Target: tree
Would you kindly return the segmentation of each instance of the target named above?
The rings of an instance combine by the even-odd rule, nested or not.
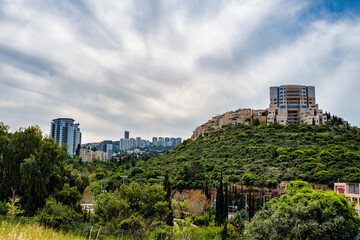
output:
[[[251,239],[345,239],[353,239],[360,237],[359,233],[360,229],[360,220],[355,211],[354,206],[349,204],[346,196],[332,191],[314,190],[307,186],[307,183],[302,181],[295,181],[289,183],[286,194],[281,196],[279,200],[274,200],[266,205],[268,211],[263,210],[258,212],[254,217],[247,233],[247,237]]]
[[[193,216],[198,216],[202,214],[206,209],[209,206],[208,201],[206,195],[201,192],[201,190],[190,190],[189,193],[188,197],[186,200],[186,207]]]
[[[12,197],[9,198],[10,202],[9,201],[6,205],[8,209],[7,215],[11,216],[12,221],[13,219],[16,215],[22,214],[24,211],[25,210],[21,210],[19,206],[16,205],[20,202],[20,197],[17,196],[16,193],[15,189],[12,189]]]
[[[169,178],[169,176],[166,172],[164,183],[164,191],[166,191],[166,195],[165,200],[167,202],[169,211],[168,215],[166,219],[166,223],[168,226],[172,226],[174,225],[173,220],[173,212],[171,204],[171,184]]]
[[[153,221],[164,221],[168,215],[169,211],[167,202],[164,201],[166,193],[160,186],[150,185],[144,185],[142,186],[135,182],[132,182],[128,185],[122,184],[119,189],[112,193],[103,193],[98,196],[95,205],[95,213],[105,222],[118,222],[129,218],[132,216],[137,216],[141,215],[142,217],[150,222]]]
[[[224,203],[223,183],[222,171],[221,172],[220,181],[219,186],[217,192],[218,192],[216,198],[216,210],[215,221],[218,225],[222,225],[223,224],[225,220]]]

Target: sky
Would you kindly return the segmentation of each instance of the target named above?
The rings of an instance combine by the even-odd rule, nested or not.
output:
[[[130,137],[138,136],[149,139],[154,136],[163,136],[189,138],[195,128],[216,115],[241,108],[265,109],[269,104],[269,87],[286,84],[315,85],[317,102],[321,109],[344,118],[353,126],[360,126],[360,0],[352,0],[180,0],[76,0],[0,0],[0,122],[10,126],[11,131],[34,125],[40,126],[44,134],[49,134],[51,120],[62,117],[75,119],[80,125],[83,143],[99,141],[106,139],[117,140],[122,137],[125,129],[130,131]]]

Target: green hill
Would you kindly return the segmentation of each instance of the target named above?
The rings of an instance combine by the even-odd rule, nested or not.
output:
[[[280,181],[303,180],[312,183],[319,183],[331,186],[335,181],[360,182],[360,140],[359,129],[355,127],[329,125],[315,126],[302,126],[292,125],[284,126],[276,124],[250,126],[239,124],[232,127],[228,127],[193,141],[189,139],[173,150],[159,156],[143,161],[138,161],[135,167],[120,172],[128,174],[130,179],[147,182],[156,181],[156,177],[168,173],[172,176],[178,188],[200,188],[218,179],[221,169],[229,182],[241,182],[248,185],[275,187]],[[115,178],[120,173],[114,173],[113,177]]]

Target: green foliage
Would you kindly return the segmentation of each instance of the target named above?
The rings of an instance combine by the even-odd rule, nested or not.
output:
[[[19,130],[14,133],[8,133],[8,127],[0,122],[0,200],[7,201],[11,194],[10,189],[16,189],[17,193],[21,199],[21,203],[27,215],[35,214],[37,209],[43,207],[47,198],[51,195],[53,195],[62,190],[63,184],[69,184],[69,187],[78,187],[77,190],[81,193],[78,189],[84,190],[86,186],[76,171],[69,167],[65,167],[64,161],[68,156],[66,146],[61,147],[52,139],[48,137],[43,137],[41,130],[38,126],[34,126]]]
[[[245,185],[253,185],[253,184],[255,180],[255,176],[252,174],[244,174],[242,178],[243,181]]]
[[[82,218],[82,214],[78,212],[77,212],[71,207],[64,204],[60,202],[57,202],[55,198],[51,197],[50,198],[46,200],[46,203],[44,207],[38,211],[36,215],[34,216],[34,220],[40,223],[48,226],[57,228],[61,226],[62,223],[69,222],[79,222]]]
[[[8,210],[7,204],[4,202],[0,201],[0,215],[3,215],[7,214]]]
[[[56,193],[56,199],[60,202],[66,205],[68,205],[74,207],[79,203],[82,197],[82,196],[79,192],[76,186],[72,187],[67,183],[63,186],[62,190]]]
[[[164,221],[168,215],[169,211],[167,202],[165,200],[166,193],[161,187],[152,185],[140,185],[133,181],[130,185],[121,185],[119,189],[112,193],[103,193],[98,196],[95,206],[95,212],[104,223],[119,224],[124,227],[133,224],[139,227],[136,222],[141,222],[138,217],[141,216],[144,220],[159,221]]]
[[[245,227],[245,220],[246,214],[245,210],[241,209],[243,210],[238,211],[231,220],[230,222],[235,228],[238,233],[242,235],[244,231]]]
[[[309,182],[326,184],[330,186],[336,181],[360,182],[360,137],[357,127],[350,128],[328,124],[320,126],[283,126],[278,124],[258,125],[247,126],[239,124],[231,127],[227,127],[195,140],[187,140],[181,145],[163,154],[154,157],[141,164],[144,173],[137,173],[138,169],[132,167],[123,174],[130,176],[129,180],[144,182],[153,181],[155,171],[166,172],[174,179],[174,186],[179,190],[187,188],[194,188],[203,189],[205,185],[220,180],[220,169],[223,169],[224,178],[232,182],[241,182],[247,185],[275,187],[280,181],[303,180]]]
[[[274,200],[267,205],[267,211],[261,211],[257,213],[253,219],[247,234],[250,239],[354,239],[358,236],[360,229],[360,219],[357,215],[353,206],[349,204],[346,196],[332,191],[314,190],[308,187],[306,182],[299,181],[289,183],[286,195],[281,196],[279,200]]]
[[[13,189],[13,197],[9,198],[10,200],[7,204],[6,202],[6,207],[8,211],[7,210],[7,215],[11,216],[13,218],[17,215],[24,213],[24,210],[21,210],[18,204],[20,200],[20,198],[19,197],[15,195],[15,191]]]

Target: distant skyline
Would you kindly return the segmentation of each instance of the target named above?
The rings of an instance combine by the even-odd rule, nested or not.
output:
[[[80,124],[83,143],[101,141],[105,139],[119,140],[127,129],[132,135],[150,139],[154,136],[177,136],[185,139],[190,137],[194,129],[216,115],[240,108],[267,108],[269,104],[269,87],[287,84],[312,85],[316,90],[316,101],[321,109],[342,117],[353,125],[360,126],[360,103],[358,95],[360,90],[360,1],[346,0],[339,1],[327,0],[271,0],[207,0],[128,0],[86,1],[29,0],[25,1],[0,1],[0,121],[10,126],[12,131],[32,125],[39,125],[45,134],[49,134],[51,120],[58,118],[71,118]]]

